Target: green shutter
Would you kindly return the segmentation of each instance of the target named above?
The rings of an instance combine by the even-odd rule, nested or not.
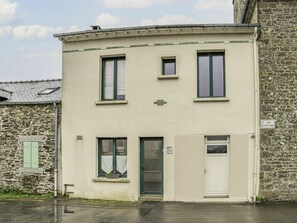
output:
[[[31,149],[32,153],[32,168],[38,168],[39,165],[38,164],[39,159],[38,148],[38,142],[32,142],[32,151]]]
[[[39,158],[38,149],[38,142],[24,142],[23,147],[23,157],[24,167],[31,168],[38,168],[39,164],[38,163]]]
[[[24,167],[31,167],[31,142],[24,142],[23,155],[23,159]]]

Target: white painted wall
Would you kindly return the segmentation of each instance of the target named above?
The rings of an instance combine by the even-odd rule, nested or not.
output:
[[[62,144],[63,184],[74,184],[74,196],[90,198],[125,200],[137,200],[139,196],[139,152],[140,148],[139,137],[150,136],[164,137],[164,147],[173,146],[173,154],[164,154],[164,200],[197,201],[204,201],[203,173],[204,169],[204,135],[230,135],[230,197],[226,201],[245,200],[250,199],[251,193],[248,189],[252,183],[252,166],[250,161],[253,155],[253,140],[249,139],[249,134],[254,132],[254,88],[253,49],[252,40],[252,34],[213,34],[133,37],[63,43],[63,51],[101,47],[124,46],[135,44],[170,43],[198,41],[247,41],[236,43],[208,43],[160,46],[154,46],[73,52],[63,52],[63,61]],[[192,102],[197,93],[197,52],[207,50],[225,50],[226,88],[226,95],[230,100],[226,102]],[[128,143],[128,175],[129,183],[97,182],[91,180],[97,176],[97,144],[96,137],[127,137]],[[101,68],[100,57],[114,55],[126,55],[126,98],[129,104],[119,105],[96,105],[95,102],[100,100],[100,82]],[[167,56],[176,56],[178,80],[158,80],[157,76],[161,74],[161,58]],[[164,100],[168,103],[163,106],[157,106],[153,103],[159,99]],[[77,135],[83,135],[83,141],[76,141]],[[189,172],[194,167],[195,174]]]

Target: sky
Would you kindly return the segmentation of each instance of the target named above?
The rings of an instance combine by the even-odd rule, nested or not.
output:
[[[53,37],[53,33],[60,33],[90,29],[90,25],[99,25],[103,28],[126,27],[132,26],[155,25],[178,24],[188,24],[233,23],[233,17],[232,0],[0,0],[0,81],[40,80],[61,78],[62,61],[61,50],[61,42],[57,39]]]

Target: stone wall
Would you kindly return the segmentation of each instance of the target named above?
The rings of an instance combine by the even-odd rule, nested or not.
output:
[[[276,128],[273,130],[261,130],[260,143],[261,141],[260,186],[260,194],[270,200],[297,200],[297,2],[284,0],[260,0],[258,3],[258,15],[261,26],[261,33],[259,41],[260,98],[260,119],[272,119],[276,120]]]
[[[241,23],[241,20],[243,15],[243,11],[245,6],[245,2],[247,1],[244,0],[234,0],[233,3],[233,7],[234,19],[234,23]]]
[[[53,192],[54,182],[54,164],[55,142],[54,131],[55,133],[55,109],[53,104],[49,105],[18,105],[0,106],[0,191],[5,189],[18,191],[26,193],[44,194]],[[40,140],[39,149],[39,168],[37,169],[23,168],[23,140],[34,136]]]
[[[253,13],[258,15],[256,22],[261,24],[259,40],[259,67],[260,89],[260,119],[276,119],[276,128],[273,130],[267,130],[261,129],[260,134],[260,188],[259,195],[264,197],[269,200],[297,200],[297,1],[281,0],[258,0]],[[255,22],[255,16],[251,16],[247,23],[251,23]]]
[[[244,20],[243,23],[258,23],[258,17],[257,0],[234,0],[234,22],[237,23],[242,23],[243,18],[244,16]],[[245,11],[244,11],[246,7],[247,7],[246,13]],[[248,6],[245,5],[249,4],[248,5]]]

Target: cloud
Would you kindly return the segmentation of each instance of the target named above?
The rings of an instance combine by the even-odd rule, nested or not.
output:
[[[60,59],[61,57],[61,53],[55,52],[28,52],[30,53],[26,53],[23,57],[23,58],[28,59],[41,59],[45,58],[54,59]]]
[[[16,2],[12,2],[9,0],[0,0],[0,23],[3,23],[14,19],[16,14],[17,3]]]
[[[159,19],[153,20],[148,19],[144,20],[141,21],[141,25],[158,25],[175,24],[187,24],[196,23],[196,20],[189,17],[185,15],[181,14],[182,15],[165,15]]]
[[[62,27],[53,27],[38,25],[30,25],[28,26],[19,26],[14,28],[12,32],[15,39],[19,39],[38,38],[42,38],[47,37],[53,34],[53,33],[62,31]]]
[[[68,31],[71,32],[80,31],[81,30],[78,26],[74,25],[72,25],[69,29]]]
[[[105,0],[105,5],[110,8],[142,8],[150,6],[156,3],[160,3],[173,2],[178,0]]]
[[[96,25],[99,25],[103,27],[113,27],[119,24],[121,20],[117,17],[111,15],[107,13],[100,13],[102,14],[98,15],[96,21],[95,20]]]
[[[230,0],[198,0],[196,4],[195,3],[195,8],[202,11],[210,10],[219,11],[230,10],[228,9],[232,8],[232,5]]]
[[[10,26],[3,26],[1,27],[0,25],[0,38],[11,33],[12,27]]]

